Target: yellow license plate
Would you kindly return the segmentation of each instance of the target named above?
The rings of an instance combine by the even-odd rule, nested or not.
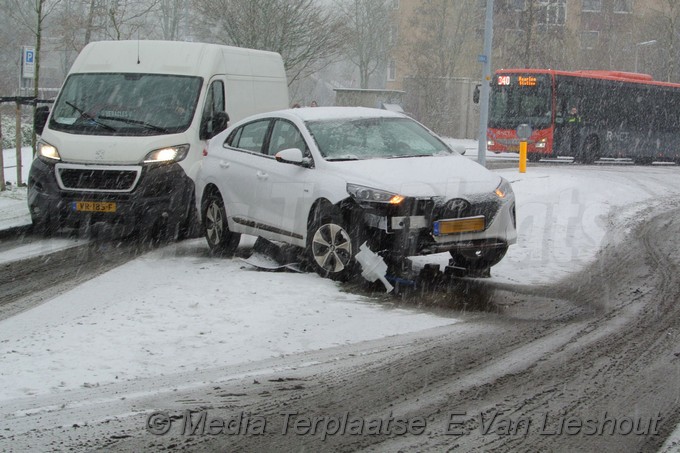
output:
[[[117,207],[115,202],[98,202],[82,201],[78,201],[73,203],[73,210],[81,212],[98,212],[111,213],[116,212]]]
[[[439,221],[434,223],[434,233],[436,236],[459,233],[483,231],[485,227],[485,220],[484,216],[477,216],[468,218],[445,220]]]

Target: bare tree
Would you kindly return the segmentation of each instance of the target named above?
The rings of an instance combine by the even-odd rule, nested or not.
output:
[[[138,36],[140,31],[146,24],[145,20],[150,12],[154,11],[160,0],[147,0],[143,2],[136,0],[118,0],[109,3],[107,11],[108,21],[108,26],[105,31],[109,38],[116,40],[127,39]]]
[[[7,12],[19,25],[30,31],[35,38],[34,75],[34,82],[33,97],[39,98],[40,76],[40,68],[42,40],[46,18],[53,12],[60,0],[33,0],[29,2],[22,0],[12,0],[9,5],[9,9]],[[36,139],[35,132],[32,135],[31,145],[35,154]],[[21,158],[20,153],[17,153],[17,168],[21,168]],[[16,182],[21,183],[20,174]],[[35,114],[35,104],[33,110]]]
[[[180,27],[183,20],[186,20],[187,11],[187,0],[160,0],[159,6],[160,22],[163,38],[167,40],[177,40],[180,36]]]
[[[289,84],[302,77],[306,76],[338,59],[342,53],[345,36],[342,21],[329,10],[314,0],[195,0],[196,13],[204,25],[204,40],[242,47],[273,51],[281,54],[287,71]]]
[[[658,42],[656,48],[663,52],[664,68],[664,73],[663,77],[668,81],[677,81],[680,76],[678,72],[678,58],[680,38],[680,3],[676,0],[660,0],[655,6],[648,6],[649,15],[651,19],[647,24],[647,33],[648,39],[656,39]]]
[[[20,0],[11,0],[8,4],[7,14],[19,25],[30,31],[35,38],[35,57],[34,62],[35,66],[34,85],[34,96],[38,98],[40,78],[40,57],[42,44],[42,40],[46,18],[54,11],[60,0],[34,0],[30,1]]]
[[[360,75],[360,88],[368,88],[370,77],[380,68],[385,66],[390,48],[394,45],[397,38],[397,30],[392,22],[390,12],[390,0],[343,0],[339,4],[343,19],[349,30],[346,50],[348,59],[358,67]]]

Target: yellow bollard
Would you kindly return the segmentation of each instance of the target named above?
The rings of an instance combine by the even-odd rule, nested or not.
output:
[[[526,172],[527,160],[527,141],[520,141],[519,148],[519,171],[520,173],[524,173]]]

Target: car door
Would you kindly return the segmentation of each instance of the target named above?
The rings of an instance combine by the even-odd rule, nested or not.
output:
[[[216,179],[224,200],[228,218],[240,226],[235,231],[257,233],[248,229],[256,228],[259,221],[257,213],[259,200],[261,196],[259,181],[261,161],[265,159],[263,152],[269,131],[271,120],[267,118],[250,122],[236,129],[228,136],[226,141],[218,146],[211,146],[210,154],[214,162],[212,166],[216,171]]]
[[[310,173],[315,169],[306,166],[276,161],[275,154],[283,149],[299,148],[311,163],[309,148],[298,128],[290,121],[280,118],[275,120],[271,127],[271,132],[266,149],[266,156],[260,163],[258,175],[258,208],[258,218],[272,234],[271,238],[299,244],[304,238],[308,214],[311,202],[311,185],[309,181]]]

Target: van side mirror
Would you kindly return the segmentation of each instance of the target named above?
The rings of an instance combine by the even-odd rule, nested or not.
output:
[[[34,127],[36,134],[41,135],[46,124],[50,111],[48,106],[40,106],[35,109],[34,118]]]
[[[199,137],[202,140],[206,140],[211,138],[218,134],[227,128],[229,120],[229,115],[225,112],[217,112],[212,116],[203,118],[201,122]]]
[[[476,104],[478,104],[480,100],[480,90],[481,84],[477,84],[473,92],[473,102]]]

